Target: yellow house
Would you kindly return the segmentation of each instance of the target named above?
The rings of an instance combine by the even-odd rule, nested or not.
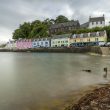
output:
[[[70,42],[69,40],[70,44],[70,45],[77,46],[92,46],[99,45],[100,42],[105,42],[106,44],[107,40],[107,35],[106,31],[101,31],[97,32],[85,33],[79,34],[75,34],[70,37]]]
[[[53,35],[51,39],[51,47],[69,47],[70,43],[69,40],[70,42],[69,38],[70,39],[71,34],[64,34],[62,35]]]

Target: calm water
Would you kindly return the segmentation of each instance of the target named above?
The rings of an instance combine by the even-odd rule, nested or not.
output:
[[[102,76],[103,74],[103,69],[106,65],[110,70],[110,57],[92,56],[84,54],[70,54],[42,53],[0,53],[0,59],[1,57],[0,64],[0,110],[34,110],[34,108],[40,105],[40,103],[46,102],[46,101],[55,97],[61,94],[66,94],[68,91],[75,90],[84,86],[102,82],[103,80]],[[91,69],[93,73],[87,73],[82,71],[80,71],[84,69]]]

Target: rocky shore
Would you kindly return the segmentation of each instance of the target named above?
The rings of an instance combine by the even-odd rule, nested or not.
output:
[[[104,87],[95,88],[97,89],[93,90],[89,93],[88,93],[82,97],[76,102],[72,102],[74,103],[64,109],[67,110],[110,110],[110,85],[109,84],[107,85],[102,86]]]

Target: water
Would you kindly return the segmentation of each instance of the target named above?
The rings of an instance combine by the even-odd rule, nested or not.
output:
[[[61,54],[53,53],[0,53],[0,59],[1,57],[0,64],[0,110],[36,110],[37,106],[41,105],[41,103],[45,103],[51,99],[55,97],[62,95],[60,94],[65,94],[70,91],[79,89],[80,88],[84,86],[93,84],[103,82],[103,76],[102,78],[103,72],[104,74],[103,69],[104,67],[108,67],[109,70],[110,68],[110,57],[93,56],[85,54],[69,54],[59,53]],[[81,71],[84,69],[91,69],[93,73],[85,73],[87,72]]]

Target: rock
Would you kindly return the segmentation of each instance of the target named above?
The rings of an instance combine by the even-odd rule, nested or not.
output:
[[[110,110],[110,86],[105,86],[107,87],[102,87],[98,89],[96,89],[89,94],[87,94],[78,101],[77,104],[73,105],[72,106],[72,107],[64,109],[67,110]]]

